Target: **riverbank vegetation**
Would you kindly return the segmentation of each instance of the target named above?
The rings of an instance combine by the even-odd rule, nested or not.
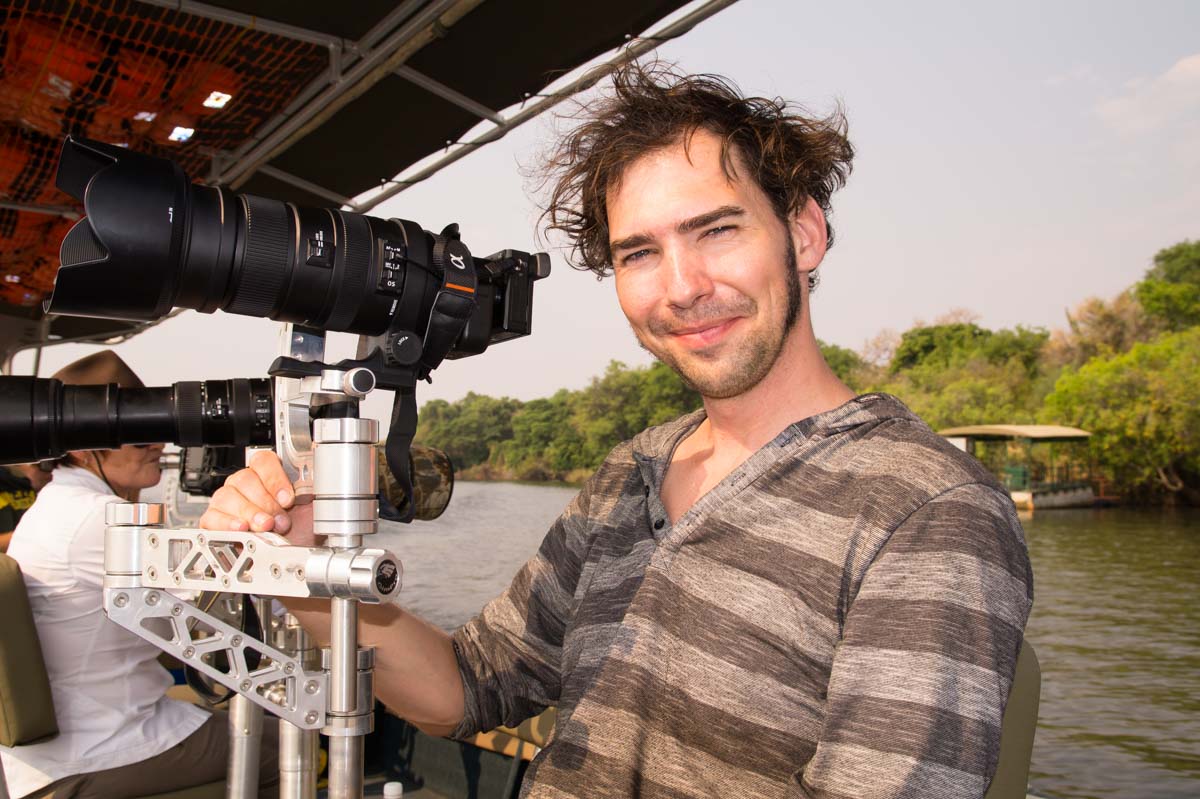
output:
[[[1183,502],[1200,505],[1200,270],[1200,241],[1185,241],[1159,252],[1142,280],[1112,299],[1090,298],[1068,313],[1064,329],[1024,328],[990,330],[979,325],[977,316],[959,309],[929,323],[919,322],[903,333],[884,331],[858,351],[831,344],[821,344],[828,363],[857,392],[883,391],[898,396],[934,428],[987,423],[1044,423],[1077,426],[1093,432],[1088,452],[1094,474],[1129,502]],[[699,407],[701,400],[661,363],[633,369],[615,361],[586,387],[527,402],[470,393],[458,402],[430,401],[422,407],[418,441],[447,451],[463,478],[582,481],[617,442]]]

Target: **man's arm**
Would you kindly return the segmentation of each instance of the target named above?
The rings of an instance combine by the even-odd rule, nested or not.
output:
[[[875,799],[979,798],[985,794],[997,766],[1001,724],[1032,599],[1032,576],[1022,534],[1008,498],[986,485],[967,485],[942,494],[916,511],[894,532],[872,561],[846,614],[842,638],[833,661],[823,729],[815,755],[799,777],[799,795],[811,799]]]

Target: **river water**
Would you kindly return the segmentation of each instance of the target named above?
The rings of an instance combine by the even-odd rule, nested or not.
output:
[[[1035,575],[1035,607],[1026,633],[1040,659],[1043,677],[1041,707],[1030,780],[1031,789],[1039,795],[1064,799],[1176,799],[1200,797],[1200,544],[1200,513],[1108,509],[1092,511],[1049,511],[1024,519]],[[521,564],[535,551],[546,529],[574,494],[574,489],[504,483],[458,483],[453,501],[441,520],[410,525],[387,525],[378,538],[405,561],[403,600],[406,606],[447,630],[459,625],[504,588]]]

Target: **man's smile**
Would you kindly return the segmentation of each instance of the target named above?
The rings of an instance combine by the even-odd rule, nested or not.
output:
[[[725,318],[677,328],[669,332],[670,338],[691,349],[702,349],[714,345],[724,338],[743,317],[739,316]]]

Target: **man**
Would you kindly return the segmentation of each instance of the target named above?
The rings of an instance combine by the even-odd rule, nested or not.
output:
[[[55,463],[51,479],[17,526],[8,554],[21,565],[53,695],[58,735],[45,741],[0,750],[9,791],[14,799],[118,799],[156,794],[214,782],[224,778],[228,761],[228,716],[223,712],[212,713],[165,696],[173,681],[158,661],[159,649],[105,618],[102,607],[104,568],[105,506],[120,499],[135,501],[140,491],[159,483],[162,444],[124,446],[116,450],[70,452]],[[68,385],[117,384],[123,387],[143,387],[140,379],[116,353],[106,349],[73,362],[53,376]],[[264,798],[278,794],[276,725],[265,725],[260,774]]]
[[[811,797],[982,797],[996,768],[1000,725],[1032,596],[1032,579],[1022,533],[1007,495],[978,463],[949,446],[893,397],[855,396],[824,364],[813,331],[808,298],[831,237],[828,198],[847,176],[852,155],[841,118],[807,119],[780,102],[744,97],[721,79],[630,66],[613,75],[613,89],[557,150],[549,222],[572,237],[580,266],[615,275],[618,300],[640,342],[701,393],[704,409],[641,434],[615,448],[502,595],[450,637],[397,608],[365,611],[363,639],[378,648],[376,684],[382,701],[428,732],[463,736],[558,706],[554,738],[534,761],[523,791],[529,797],[664,796]],[[292,491],[273,457],[261,457],[219,492],[201,524],[228,529],[292,528],[298,542],[308,541],[309,515],[291,508]],[[320,632],[325,619],[313,604],[303,619]]]

